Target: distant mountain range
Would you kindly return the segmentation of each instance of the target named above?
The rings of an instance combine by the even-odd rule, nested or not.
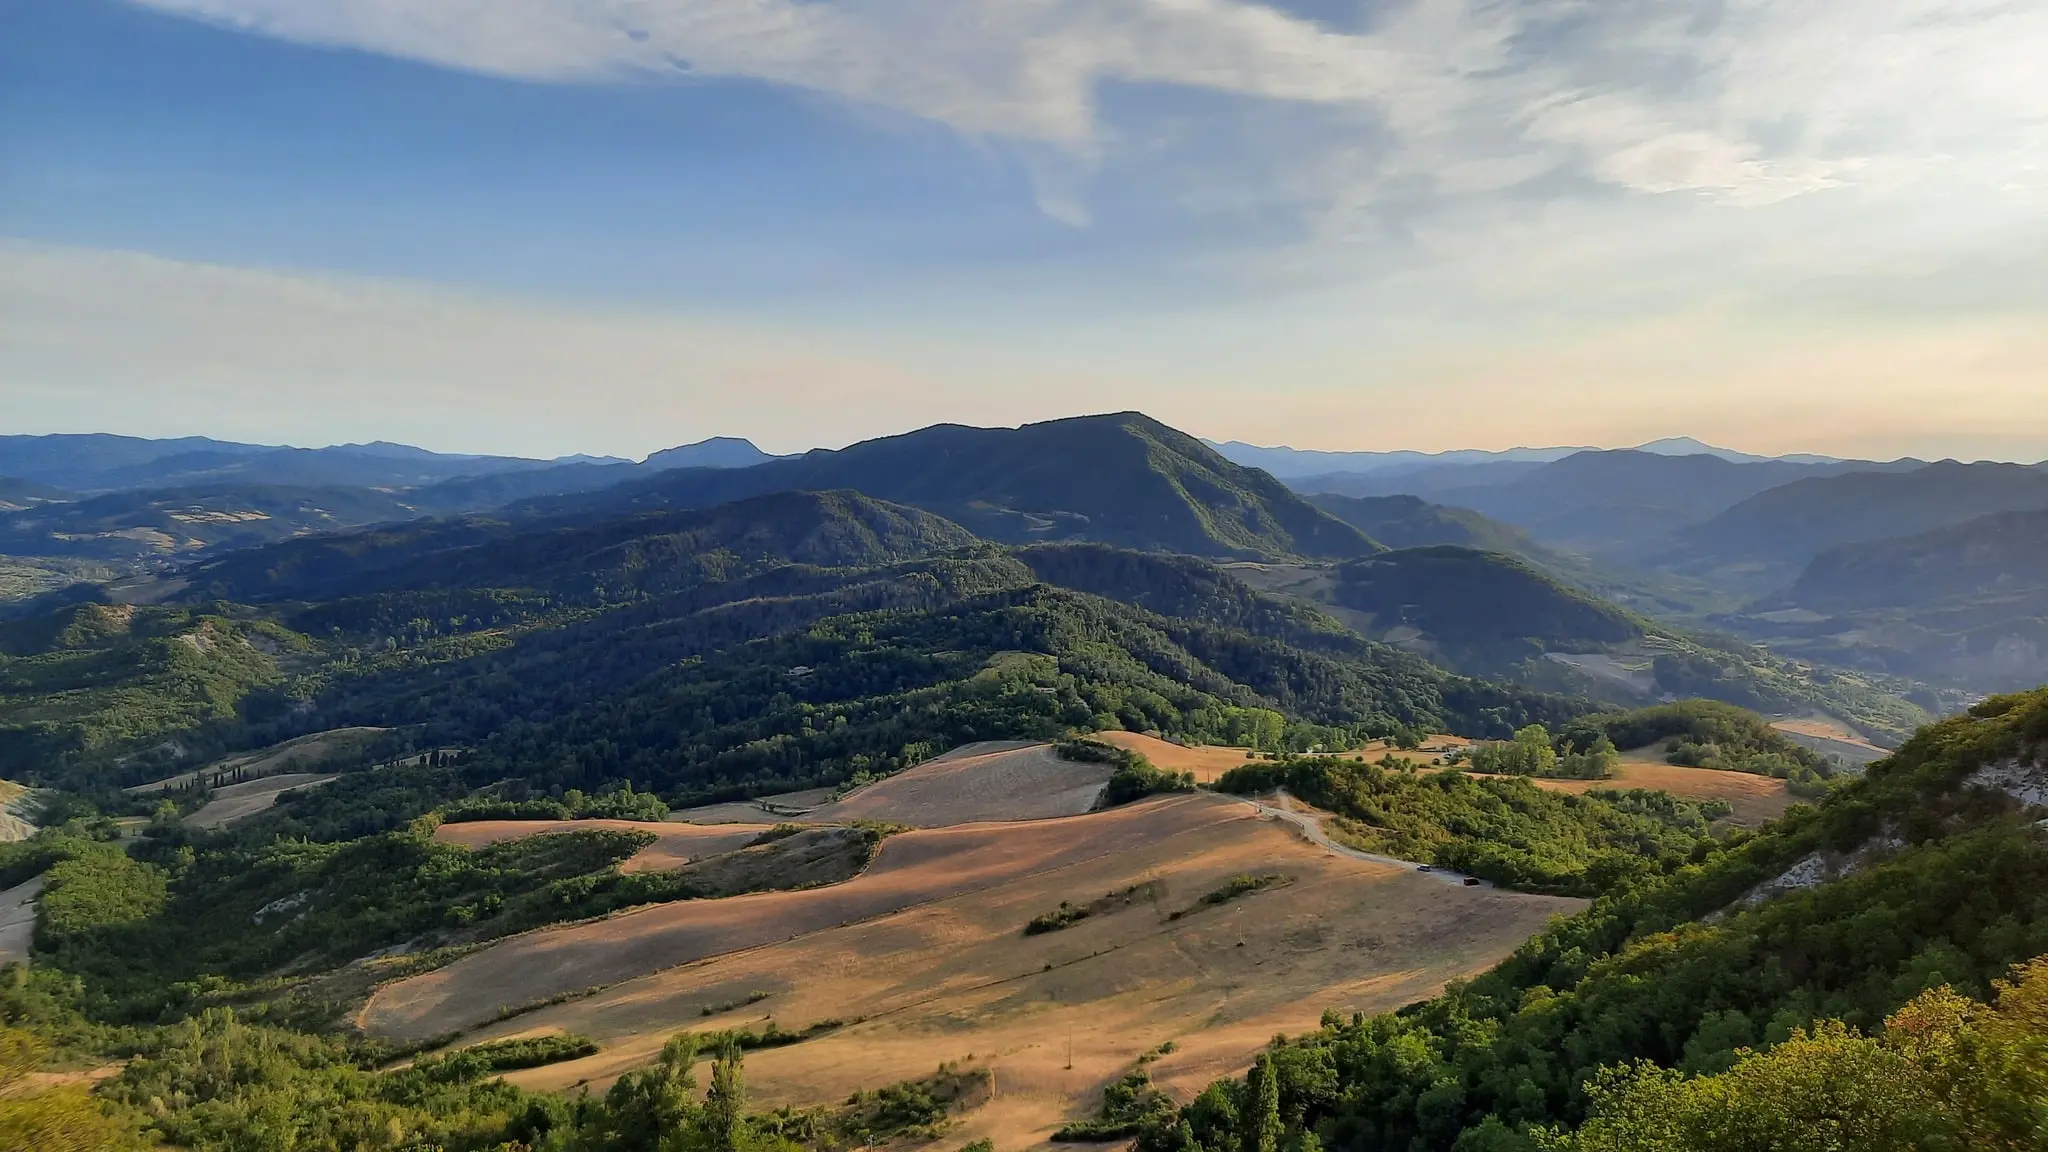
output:
[[[1552,462],[1580,453],[1603,451],[1591,446],[1563,447],[1521,447],[1496,451],[1464,449],[1430,453],[1411,451],[1329,451],[1257,446],[1237,441],[1222,442],[1204,441],[1234,463],[1261,468],[1282,479],[1325,478],[1348,473],[1406,472],[1452,465],[1478,465],[1508,463],[1537,464]],[[1627,450],[1666,456],[1709,455],[1740,464],[1777,460],[1795,463],[1831,463],[1835,458],[1809,454],[1768,457],[1717,447],[1690,437],[1671,437],[1636,446]]]
[[[2035,571],[2000,533],[2030,531],[2036,521],[1998,516],[2048,511],[2048,466],[1758,457],[1679,437],[1624,450],[1525,448],[1501,452],[1333,453],[1203,442],[1134,412],[1000,428],[940,425],[835,449],[778,457],[741,438],[714,437],[655,453],[640,463],[593,455],[547,460],[440,453],[384,441],[309,449],[192,438],[153,440],[108,435],[0,436],[0,557],[9,561],[8,595],[19,599],[90,573],[168,571],[259,545],[371,528],[408,535],[410,521],[473,516],[387,553],[419,558],[453,542],[474,545],[490,523],[547,528],[581,549],[604,546],[574,535],[582,526],[637,516],[665,518],[782,493],[838,493],[884,502],[948,524],[901,529],[932,540],[957,527],[963,538],[1015,546],[1067,541],[1228,561],[1329,564],[1443,544],[1513,557],[1570,589],[1685,628],[1715,627],[1808,659],[1978,692],[2007,686],[2014,669],[2033,668],[2044,627]],[[1452,570],[1415,561],[1376,572],[1377,589],[1391,576]],[[1475,640],[1446,637],[1440,650],[1465,652],[1471,670]],[[347,546],[319,563],[352,572]]]
[[[616,457],[577,455],[550,460],[444,453],[387,442],[307,448],[245,444],[198,437],[159,440],[103,434],[0,436],[0,476],[81,494],[220,484],[416,488],[457,479],[570,467],[630,466],[632,462]],[[717,438],[655,454],[647,466],[655,469],[688,466],[735,467],[773,459],[743,439]]]

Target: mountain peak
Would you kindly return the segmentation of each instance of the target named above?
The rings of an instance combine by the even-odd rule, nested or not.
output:
[[[651,454],[643,463],[644,467],[654,470],[686,468],[746,468],[778,458],[761,450],[749,439],[725,436],[716,436]]]

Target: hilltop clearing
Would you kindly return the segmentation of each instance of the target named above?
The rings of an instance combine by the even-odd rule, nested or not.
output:
[[[1088,734],[1087,739],[1120,747],[1142,755],[1155,766],[1166,771],[1192,773],[1199,784],[1212,783],[1226,773],[1258,758],[1261,753],[1241,747],[1213,745],[1185,745],[1144,734],[1120,731],[1104,731]],[[1424,767],[1439,759],[1446,752],[1467,747],[1473,742],[1461,737],[1438,734],[1423,738],[1418,749],[1402,749],[1381,741],[1370,741],[1357,748],[1329,754],[1349,758],[1378,761],[1386,755]]]
[[[127,791],[138,794],[165,793],[196,785],[212,788],[257,780],[281,773],[304,774],[331,761],[355,757],[375,747],[388,730],[374,727],[354,727],[310,734],[253,752],[228,757],[202,768],[145,784],[130,786]]]
[[[311,773],[285,773],[213,789],[206,803],[186,818],[186,825],[198,829],[215,830],[268,810],[286,793],[319,787],[335,780],[336,776]]]
[[[993,741],[969,744],[857,790],[841,800],[816,809],[800,818],[808,822],[878,821],[917,827],[941,827],[978,822],[1028,820],[1080,815],[1095,809],[1114,770],[1113,765],[1063,759],[1049,743]]]
[[[540,821],[524,820],[489,820],[439,824],[433,834],[436,841],[474,849],[535,836],[595,830],[643,834],[654,838],[619,866],[622,873],[672,870],[694,860],[736,851],[758,842],[773,827],[765,824],[730,824],[707,826],[672,822],[656,823],[609,819]]]
[[[801,818],[811,812],[832,802],[838,790],[831,788],[819,788],[759,797],[751,800],[732,801],[671,811],[671,820],[702,824],[774,822]]]
[[[1891,751],[1872,742],[1841,721],[1825,716],[1773,719],[1770,726],[1779,731],[1789,740],[1818,754],[1836,758],[1853,767],[1862,767],[1890,755]]]
[[[1643,749],[1625,754],[1614,775],[1602,780],[1540,779],[1531,782],[1548,791],[1582,794],[1598,790],[1642,789],[1662,792],[1689,801],[1725,801],[1731,810],[1726,822],[1739,827],[1758,827],[1783,815],[1797,800],[1782,779],[1746,773],[1671,765],[1665,762],[1660,749]]]
[[[997,1103],[969,1115],[948,1139],[994,1138],[999,1147],[1027,1148],[1092,1110],[1102,1087],[1146,1051],[1172,1040],[1176,1050],[1152,1066],[1156,1080],[1183,1095],[1220,1073],[1242,1068],[1273,1034],[1311,1027],[1324,1011],[1389,1009],[1481,968],[1572,901],[1445,886],[1413,872],[1338,857],[1306,843],[1288,826],[1254,817],[1246,806],[1210,796],[1151,801],[1109,814],[1030,824],[905,834],[888,841],[873,871],[841,892],[879,878],[925,888],[923,899],[887,913],[745,948],[743,937],[700,959],[619,983],[595,995],[532,1011],[463,1039],[568,1030],[604,1045],[594,1057],[513,1074],[514,1082],[537,1087],[603,1086],[624,1070],[649,1063],[673,1030],[763,1027],[766,1016],[788,1031],[835,1019],[846,1023],[809,1040],[749,1055],[749,1086],[763,1106],[828,1104],[876,1083],[927,1075],[938,1062],[971,1058],[995,1071]],[[1061,903],[1134,889],[1143,896],[1056,933],[1024,936],[1026,922]],[[1285,873],[1286,885],[1211,907],[1201,899],[1238,875]],[[807,893],[791,893],[762,904],[754,914],[788,916]],[[970,852],[932,853],[922,838],[985,841]],[[551,964],[568,963],[572,948],[559,935],[543,953]],[[972,888],[936,881],[969,864],[977,869]],[[638,914],[591,926],[623,937]],[[1000,868],[977,864],[1005,838]],[[508,975],[523,964],[507,954],[490,967]],[[906,848],[921,858],[907,866],[894,858]],[[718,911],[700,902],[688,911],[707,918]],[[438,1015],[419,1029],[452,1022]]]

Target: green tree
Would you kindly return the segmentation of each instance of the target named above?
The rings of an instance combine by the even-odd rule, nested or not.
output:
[[[1252,1070],[1247,1081],[1247,1104],[1242,1114],[1241,1152],[1278,1152],[1284,1131],[1279,1108],[1279,1085],[1271,1053],[1262,1053]]]

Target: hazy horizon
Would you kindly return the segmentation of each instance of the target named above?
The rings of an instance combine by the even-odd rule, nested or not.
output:
[[[379,435],[356,439],[296,442],[280,439],[240,439],[203,430],[139,432],[107,427],[36,429],[0,428],[0,436],[94,435],[103,434],[157,440],[199,438],[283,449],[310,449],[362,447],[380,443],[452,455],[493,456],[546,460],[574,458],[615,458],[638,462],[657,452],[717,438],[744,439],[772,455],[787,456],[818,449],[838,449],[860,441],[786,446],[772,445],[738,432],[713,432],[633,452],[586,446],[547,452],[445,447]],[[1222,448],[1235,445],[1260,451],[1288,451],[1329,455],[1413,453],[1435,455],[1464,452],[1490,453],[1636,450],[1666,440],[1693,439],[1714,450],[1773,458],[1835,455],[1799,449],[1774,453],[1754,451],[1740,444],[1716,443],[1680,431],[1643,441],[1603,444],[1456,444],[1444,447],[1420,448],[1400,444],[1325,448],[1283,443],[1255,443],[1236,436],[1202,433],[1180,428]],[[1880,463],[1909,458],[1933,462],[1952,459],[1968,463],[1986,462],[2030,465],[2048,463],[2048,458],[1965,457],[1909,454],[1884,458],[1836,457],[1842,459],[1870,459]],[[862,440],[904,435],[932,425],[928,423],[885,432]],[[1057,420],[1110,413],[1081,413],[1047,418]],[[1018,427],[1015,423],[983,425],[989,427]]]

